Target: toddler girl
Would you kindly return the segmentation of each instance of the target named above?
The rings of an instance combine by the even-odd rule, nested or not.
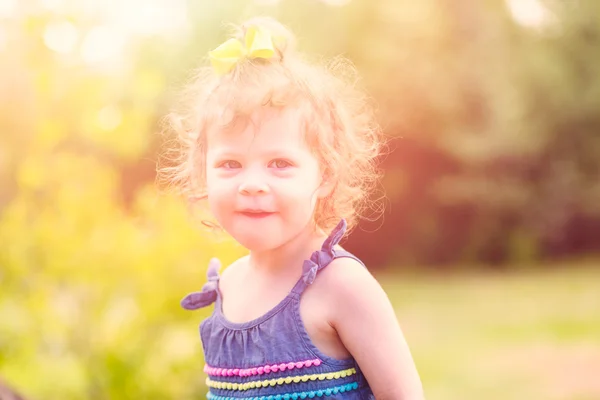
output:
[[[220,262],[214,258],[208,266],[208,281],[200,292],[190,294],[181,301],[184,308],[194,310],[215,303],[213,314],[201,323],[200,332],[206,363],[208,399],[219,400],[249,399],[260,400],[281,400],[326,397],[330,399],[422,399],[422,390],[418,375],[389,299],[361,261],[338,245],[365,207],[369,191],[379,176],[374,162],[381,145],[379,131],[362,93],[354,87],[349,64],[339,59],[327,68],[308,62],[295,51],[293,35],[277,21],[269,18],[256,18],[240,26],[235,36],[208,54],[212,65],[201,69],[187,92],[187,109],[170,115],[171,125],[183,140],[181,163],[172,170],[175,180],[190,196],[206,200],[214,222],[248,250],[250,254],[234,262],[219,276]]]

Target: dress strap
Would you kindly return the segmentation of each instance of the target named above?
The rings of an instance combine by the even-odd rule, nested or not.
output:
[[[313,283],[316,277],[317,273],[328,265],[336,258],[347,257],[355,259],[364,265],[357,257],[344,250],[335,250],[334,247],[339,243],[345,232],[347,227],[345,219],[342,219],[323,243],[321,250],[313,252],[310,258],[303,262],[303,272],[302,276],[293,289],[292,292],[300,294],[304,291],[307,286]]]
[[[220,261],[216,258],[212,258],[209,262],[209,265],[207,271],[207,275],[208,281],[203,286],[200,292],[194,292],[189,294],[181,300],[181,305],[184,309],[191,310],[202,308],[211,304],[217,299],[219,272],[221,265]]]

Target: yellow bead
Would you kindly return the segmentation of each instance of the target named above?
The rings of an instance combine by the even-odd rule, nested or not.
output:
[[[290,383],[292,382],[292,377],[289,377],[289,376],[285,378],[285,383],[289,384]]]
[[[293,379],[294,382],[296,383],[300,382],[301,378],[300,376],[295,376]]]
[[[340,374],[341,373],[338,372],[334,373],[334,377],[335,379],[339,379],[340,378]]]

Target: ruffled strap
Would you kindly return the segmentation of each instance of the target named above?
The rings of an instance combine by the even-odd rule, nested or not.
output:
[[[208,281],[203,286],[200,292],[194,292],[189,294],[181,300],[181,305],[184,309],[193,310],[207,306],[215,302],[217,296],[219,276],[219,272],[221,265],[220,261],[216,258],[212,258],[209,262],[207,273]]]
[[[313,283],[319,270],[325,267],[335,259],[334,247],[339,243],[345,232],[347,227],[345,219],[342,219],[323,243],[321,250],[313,252],[310,259],[303,261],[303,271],[302,280],[307,286]]]

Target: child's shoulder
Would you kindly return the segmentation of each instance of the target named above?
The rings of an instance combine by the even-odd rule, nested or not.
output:
[[[219,285],[222,291],[233,284],[244,275],[247,270],[249,256],[247,255],[239,258],[228,265],[221,271],[219,281]]]
[[[350,296],[355,297],[357,292],[362,292],[382,289],[374,277],[364,265],[356,259],[349,257],[337,257],[328,265],[319,272],[317,279],[315,279],[314,285],[324,289],[331,295],[339,299],[343,299]],[[336,248],[340,249],[342,248],[336,245]]]

